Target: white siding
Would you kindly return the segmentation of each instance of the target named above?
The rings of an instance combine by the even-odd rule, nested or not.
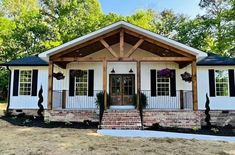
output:
[[[198,97],[199,109],[205,109],[206,96],[206,92],[209,95],[209,75],[208,71],[209,69],[222,70],[235,69],[235,67],[234,66],[228,67],[230,66],[198,66],[197,73],[198,71]],[[233,109],[234,111],[235,107],[235,97],[226,96],[222,96],[210,97],[210,95],[209,97],[210,99],[210,108],[213,110],[221,109],[219,110],[225,109],[223,110]]]
[[[179,92],[177,91],[177,93],[176,97],[172,97],[168,96],[167,97],[163,96],[159,96],[153,97],[150,96],[150,70],[153,69],[160,70],[165,68],[174,69],[176,70],[176,90],[185,90],[191,90],[192,86],[192,84],[184,81],[181,78],[180,74],[184,73],[186,71],[190,73],[191,73],[191,67],[190,65],[182,69],[179,69],[178,64],[169,62],[170,63],[166,62],[143,62],[145,63],[141,63],[141,90],[147,90],[148,92],[147,94],[149,103],[148,106],[150,108],[159,108],[163,109],[174,108],[178,109],[180,108],[180,104]]]
[[[62,69],[56,66],[54,72],[56,73],[60,71],[61,72],[65,75],[65,78],[62,80],[56,80],[54,77],[53,86],[53,90],[59,90],[59,91],[63,90],[67,90],[66,97],[66,108],[71,109],[71,108],[80,109],[92,108],[96,108],[95,98],[95,94],[94,97],[82,96],[69,96],[69,70],[73,69],[76,70],[86,70],[93,69],[94,71],[94,88],[95,92],[99,92],[98,91],[103,89],[103,76],[102,63],[100,62],[73,62],[75,63],[70,63],[68,64],[66,69]],[[56,108],[61,108],[61,94],[59,93],[54,93],[53,100],[53,107]]]
[[[13,96],[13,86],[14,70],[28,70],[37,69],[38,71],[38,77],[37,92],[38,92],[42,84],[43,92],[43,97],[44,99],[42,105],[43,103],[44,108],[47,108],[47,104],[48,88],[48,67],[40,67],[36,66],[28,67],[24,66],[26,67],[21,66],[23,67],[10,67],[10,68],[12,72],[11,79],[11,83],[10,102],[10,109],[38,109],[38,96],[20,96],[22,95],[17,96]]]

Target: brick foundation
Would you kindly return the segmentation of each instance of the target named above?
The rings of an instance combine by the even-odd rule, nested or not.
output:
[[[197,111],[165,111],[151,110],[145,109],[143,112],[143,125],[146,127],[150,127],[154,124],[158,124],[163,127],[169,127],[188,128],[201,128],[201,112]]]
[[[19,115],[24,113],[25,115],[30,116],[37,116],[38,114],[37,113],[37,109],[9,109],[9,112],[12,113],[10,114],[14,116]]]
[[[88,121],[95,122],[99,122],[99,112],[96,110],[45,110],[44,115],[44,119],[49,121],[62,122],[81,122]]]
[[[223,127],[229,125],[235,127],[235,111],[223,110],[225,111],[219,110],[213,110],[209,112],[211,117],[211,121],[210,121],[212,125]],[[206,124],[205,119],[205,115],[204,111],[200,111],[201,113],[201,119],[202,125],[205,125]]]
[[[178,111],[166,111],[154,109],[143,109],[143,123],[144,127],[150,127],[154,124],[158,124],[163,127],[167,127],[190,128],[201,128],[201,125],[206,125],[205,120],[205,116],[204,111],[184,111],[186,110]],[[45,120],[60,122],[82,122],[88,120],[94,122],[99,122],[99,114],[98,110],[45,110],[44,112]],[[227,125],[235,127],[235,111],[210,110],[211,120],[211,124],[213,125],[222,127]],[[11,115],[18,115],[22,113],[28,115],[37,116],[37,109],[21,109],[23,110],[10,109]],[[118,123],[121,121],[117,117],[120,111],[116,111],[112,117],[110,115],[106,118],[104,115],[103,122],[109,123],[107,121],[111,120],[110,128],[113,128],[117,124],[112,124],[118,120]],[[122,117],[123,121],[136,122],[136,118],[132,120],[132,118],[128,116],[127,118]],[[138,119],[137,124],[138,129],[140,123]],[[131,111],[128,111],[128,115],[131,115]],[[119,126],[115,127],[116,129],[122,124],[118,124]],[[106,128],[110,126],[105,126]]]

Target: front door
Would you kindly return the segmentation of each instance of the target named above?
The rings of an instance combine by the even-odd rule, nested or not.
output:
[[[120,74],[116,75],[116,74],[114,75],[110,75],[110,89],[111,104],[114,105],[133,105],[135,90],[135,77],[132,73],[131,75],[127,74]]]

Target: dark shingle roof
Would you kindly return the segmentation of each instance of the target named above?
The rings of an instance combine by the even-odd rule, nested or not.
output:
[[[196,64],[199,66],[206,66],[215,65],[222,66],[231,65],[235,65],[235,59],[233,58],[226,57],[213,54],[207,54],[209,55],[205,58],[201,60]]]
[[[48,62],[44,61],[44,60],[37,56],[29,56],[27,57],[26,57],[10,61],[3,64],[0,64],[2,66],[48,66]]]

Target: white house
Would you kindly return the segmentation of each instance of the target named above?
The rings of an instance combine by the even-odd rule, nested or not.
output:
[[[43,91],[43,105],[46,110],[45,115],[52,120],[62,120],[68,119],[72,121],[89,120],[98,120],[96,98],[97,93],[102,92],[109,95],[104,95],[104,103],[105,111],[103,119],[108,119],[112,112],[127,113],[139,113],[138,108],[141,104],[141,98],[140,93],[144,93],[147,98],[147,105],[143,111],[143,116],[136,116],[136,123],[147,126],[155,123],[159,123],[166,126],[177,126],[181,127],[196,126],[201,123],[201,110],[205,110],[206,94],[208,94],[210,101],[210,108],[221,113],[225,111],[231,111],[235,109],[235,80],[234,76],[235,60],[231,58],[222,57],[217,55],[209,54],[164,37],[126,22],[121,21],[44,52],[36,56],[32,56],[7,62],[2,66],[7,66],[11,72],[9,95],[9,109],[19,111],[38,109],[38,92],[41,87]],[[106,124],[103,121],[103,127],[112,128],[119,127],[113,119],[114,124]],[[166,121],[168,116],[175,120],[171,123]],[[183,124],[175,121],[176,120],[187,120]],[[57,113],[60,117],[55,117]],[[139,117],[143,117],[142,121]]]

